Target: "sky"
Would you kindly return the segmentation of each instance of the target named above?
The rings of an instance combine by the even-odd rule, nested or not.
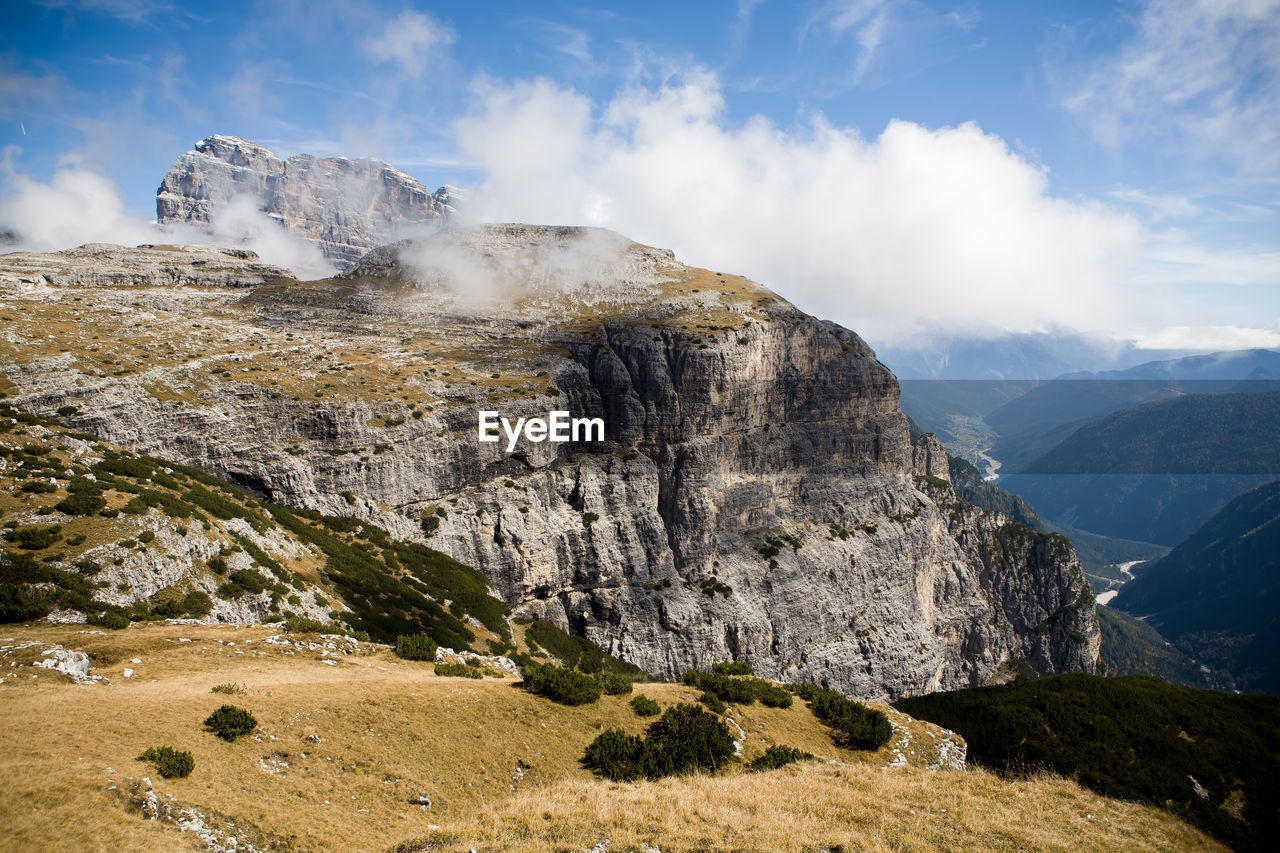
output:
[[[719,0],[585,5],[577,2],[389,3],[342,0],[178,4],[165,0],[9,0],[0,29],[0,219],[24,248],[59,249],[94,240],[146,242],[157,186],[171,162],[205,136],[219,132],[255,140],[282,156],[300,153],[384,158],[433,188],[448,183],[466,188],[466,216],[475,220],[599,225],[675,252],[682,261],[750,276],[808,311],[851,327],[875,344],[908,345],[938,336],[1072,331],[1174,350],[1280,345],[1280,0],[1198,0],[943,2],[920,0]]]

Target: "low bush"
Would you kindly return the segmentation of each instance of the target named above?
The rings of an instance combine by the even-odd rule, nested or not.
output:
[[[596,701],[602,693],[601,683],[589,675],[574,670],[549,664],[543,665],[534,664],[526,667],[521,671],[524,685],[533,692],[562,704],[573,706],[588,704]]]
[[[888,742],[892,736],[892,728],[885,714],[849,699],[837,691],[811,684],[801,684],[794,687],[794,691],[808,702],[815,715],[837,731],[836,742],[850,749],[874,750]]]
[[[484,676],[484,672],[481,668],[462,663],[455,663],[444,662],[435,664],[434,671],[437,676],[448,677],[463,677],[475,679],[482,679]]]
[[[643,695],[637,695],[630,700],[630,704],[636,714],[643,717],[650,716],[657,716],[661,711],[660,705],[655,701]]]
[[[335,635],[341,635],[347,633],[342,627],[307,617],[299,616],[289,616],[284,621],[284,630],[291,633],[309,633]]]
[[[422,634],[397,636],[395,644],[395,654],[402,659],[420,661],[435,661],[438,644],[430,638]]]
[[[184,778],[190,775],[194,768],[194,758],[189,751],[177,750],[167,746],[148,747],[137,759],[151,762],[155,765],[160,776],[164,778]]]
[[[242,569],[231,572],[229,579],[231,583],[237,585],[246,592],[255,594],[263,592],[266,588],[266,579],[260,572],[250,569]]]
[[[743,704],[752,704],[757,700],[770,707],[789,708],[792,702],[791,692],[766,680],[755,678],[733,678],[718,672],[713,673],[697,670],[689,670],[682,674],[680,679],[681,683],[713,693],[724,702]]]
[[[726,704],[720,699],[718,695],[710,691],[704,691],[699,697],[699,701],[715,714],[724,714],[727,709]]]
[[[216,685],[211,688],[211,692],[221,694],[231,695],[244,694],[246,690],[243,684],[230,682]]]
[[[229,742],[233,742],[238,738],[252,732],[257,725],[256,718],[247,710],[228,704],[224,704],[217,709],[205,720],[204,725],[206,729],[212,732],[218,737]]]
[[[38,526],[22,527],[14,529],[9,533],[9,539],[14,542],[21,548],[27,550],[40,550],[50,547],[58,541],[61,533],[61,527],[57,525],[51,526]]]
[[[712,670],[719,675],[753,675],[753,668],[749,663],[741,661],[715,663]]]
[[[815,758],[812,754],[798,750],[790,746],[778,745],[770,745],[763,754],[748,764],[748,771],[756,772],[775,769],[802,760],[807,760]]]
[[[669,709],[651,725],[643,737],[631,735],[617,729],[605,731],[589,745],[582,760],[585,765],[600,775],[616,781],[642,779],[656,779],[671,775],[695,772],[714,772],[724,766],[734,753],[734,744],[728,728],[715,716],[695,705],[679,704]]]
[[[633,683],[631,679],[623,675],[611,672],[603,672],[596,673],[596,678],[600,683],[603,693],[607,695],[623,695],[630,694],[633,689]]]

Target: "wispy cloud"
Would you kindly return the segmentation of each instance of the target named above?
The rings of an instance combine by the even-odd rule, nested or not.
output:
[[[73,13],[97,14],[118,19],[134,25],[143,24],[160,15],[167,15],[175,11],[174,4],[165,0],[38,0],[40,6],[50,9]]]
[[[414,11],[405,11],[387,22],[382,31],[367,38],[361,43],[362,51],[376,64],[391,64],[396,66],[402,74],[410,78],[418,78],[433,61],[457,39],[452,29],[428,15]]]
[[[1063,103],[1103,144],[1119,148],[1132,142],[1174,144],[1198,156],[1229,160],[1244,173],[1275,175],[1280,166],[1280,0],[1148,0],[1142,5],[1133,33],[1118,49],[1080,67],[1056,69],[1063,92]]]
[[[536,35],[545,46],[563,55],[584,63],[592,63],[589,34],[583,29],[551,21],[536,19],[526,19],[524,22],[528,28],[534,30]]]

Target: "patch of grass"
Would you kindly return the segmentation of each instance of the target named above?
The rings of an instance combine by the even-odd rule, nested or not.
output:
[[[217,684],[211,688],[211,692],[219,694],[232,695],[242,695],[247,691],[243,684],[231,682]]]

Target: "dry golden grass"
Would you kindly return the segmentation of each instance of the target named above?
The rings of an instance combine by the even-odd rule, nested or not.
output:
[[[635,716],[624,697],[604,697],[593,705],[569,709],[523,692],[513,680],[441,678],[426,664],[399,661],[377,646],[326,665],[319,651],[287,653],[264,641],[266,628],[149,624],[114,632],[88,634],[83,626],[21,625],[0,627],[0,646],[33,640],[84,650],[111,685],[73,685],[59,675],[18,665],[37,656],[31,649],[0,656],[0,669],[17,675],[0,684],[0,768],[7,790],[0,802],[0,849],[134,850],[195,849],[193,836],[139,818],[116,790],[148,775],[162,798],[228,816],[241,826],[297,850],[383,851],[403,840],[430,836],[449,850],[582,850],[607,837],[613,850],[655,841],[664,852],[695,849],[798,850],[839,843],[850,849],[1212,849],[1213,844],[1163,811],[1102,799],[1069,782],[1050,778],[1011,783],[985,773],[928,772],[915,768],[884,770],[890,748],[869,755],[837,749],[801,701],[790,709],[739,708],[748,758],[776,741],[812,751],[821,761],[766,774],[745,774],[735,765],[723,776],[618,786],[593,779],[578,763],[586,745],[605,727],[641,732],[650,720]],[[226,744],[201,729],[203,719],[224,701],[249,709],[261,723],[257,737]],[[135,756],[154,744],[192,751],[196,769],[188,779],[161,780]],[[675,684],[638,685],[638,690],[665,705],[690,700],[695,691]],[[273,757],[288,763],[283,773],[266,773],[258,762]],[[211,687],[226,683],[244,684],[243,695],[213,694]],[[420,794],[433,798],[430,811],[410,802]],[[530,769],[512,792],[518,761]],[[913,722],[913,733],[924,738],[930,726]]]
[[[670,779],[654,783],[620,784],[575,780],[518,795],[479,813],[468,827],[450,826],[440,839],[427,837],[403,849],[510,851],[586,850],[607,838],[611,851],[658,846],[665,853],[684,851],[789,851],[837,850],[904,851],[969,850],[1010,851],[1110,851],[1223,850],[1220,846],[1186,824],[1154,808],[1102,798],[1066,780],[1047,776],[1013,783],[983,771],[929,773],[882,770],[866,764],[838,766],[808,762],[765,773]]]

